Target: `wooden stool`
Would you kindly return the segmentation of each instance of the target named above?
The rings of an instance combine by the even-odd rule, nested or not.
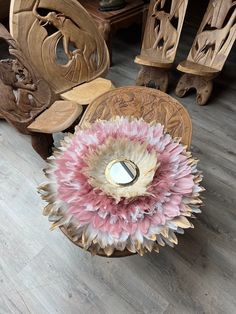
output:
[[[182,28],[188,2],[188,0],[181,0],[171,1],[171,4],[169,8],[167,2],[158,0],[151,0],[148,15],[142,46],[141,54],[135,58],[135,63],[142,65],[142,67],[137,78],[136,85],[143,86],[153,87],[162,91],[166,92],[168,85],[168,69],[170,69],[174,61]]]
[[[176,88],[176,95],[180,97],[184,96],[188,90],[195,89],[197,93],[196,103],[200,105],[205,105],[210,97],[213,87],[212,79],[218,75],[222,69],[233,45],[236,39],[236,1],[228,0],[211,0],[209,4],[186,61],[182,61],[178,66],[177,69],[184,73],[180,79]]]
[[[145,25],[146,16],[148,8],[148,5],[144,4],[143,0],[128,0],[126,6],[122,9],[114,11],[106,12],[102,12],[98,9],[99,7],[99,0],[80,0],[80,2],[86,9],[94,19],[97,23],[98,27],[106,42],[109,50],[111,63],[112,61],[112,37],[114,33],[118,30],[122,28],[126,28],[135,23],[139,23],[140,24]]]

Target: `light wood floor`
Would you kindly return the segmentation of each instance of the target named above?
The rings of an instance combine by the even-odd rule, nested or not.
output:
[[[193,121],[193,151],[201,160],[200,167],[205,173],[204,185],[207,190],[205,194],[205,206],[202,213],[195,222],[195,229],[186,232],[184,236],[179,237],[180,243],[175,249],[167,248],[162,249],[160,254],[148,254],[144,257],[135,256],[122,259],[106,259],[99,257],[94,257],[72,245],[59,231],[49,232],[49,224],[46,218],[41,215],[42,202],[36,191],[36,186],[44,180],[42,169],[45,164],[31,148],[29,137],[21,135],[4,122],[0,120],[0,313],[67,314],[160,314],[208,313],[217,314],[236,314],[236,140],[236,52],[234,48],[221,76],[216,79],[214,94],[208,106],[202,107],[195,105],[194,96],[190,95],[181,101],[188,109]],[[114,64],[109,75],[116,86],[133,85],[139,67],[132,62],[139,49],[139,40],[126,31],[126,37],[120,35],[114,42]],[[178,54],[178,61],[186,56],[192,40],[192,29],[187,29],[183,34]],[[174,85],[179,74],[174,70],[170,89],[172,95]]]

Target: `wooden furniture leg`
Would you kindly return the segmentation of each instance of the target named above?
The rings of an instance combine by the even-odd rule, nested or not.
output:
[[[52,134],[38,133],[33,133],[35,134],[31,134],[31,138],[32,146],[37,153],[44,159],[47,159],[52,153],[52,149],[54,141],[53,138]]]
[[[112,64],[112,39],[111,26],[109,22],[102,22],[97,20],[98,28],[100,32],[100,33],[104,39],[108,48],[109,52],[110,61]]]
[[[136,81],[136,85],[139,86],[144,86],[153,88],[166,92],[168,87],[168,81],[169,77],[168,75],[168,71],[164,69],[148,66],[143,65],[140,70]]]
[[[212,79],[213,78],[196,75],[190,74],[183,74],[180,79],[177,85],[175,92],[178,97],[184,97],[185,94],[191,89],[195,89],[197,93],[196,101],[198,105],[205,105],[207,102],[212,92],[213,88],[213,83]]]

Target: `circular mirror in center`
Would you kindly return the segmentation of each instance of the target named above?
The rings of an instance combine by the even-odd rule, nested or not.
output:
[[[139,175],[139,170],[138,168],[132,161],[123,159],[124,160],[114,160],[109,163],[106,168],[106,172],[105,174],[107,179],[111,184],[122,187],[132,185],[138,179]]]

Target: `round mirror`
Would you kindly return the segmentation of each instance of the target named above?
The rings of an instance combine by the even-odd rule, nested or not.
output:
[[[131,185],[136,181],[139,176],[139,170],[137,166],[131,161],[127,160],[123,159],[125,160],[115,160],[109,163],[107,167],[106,168],[106,177],[109,182],[117,186],[127,186]]]

